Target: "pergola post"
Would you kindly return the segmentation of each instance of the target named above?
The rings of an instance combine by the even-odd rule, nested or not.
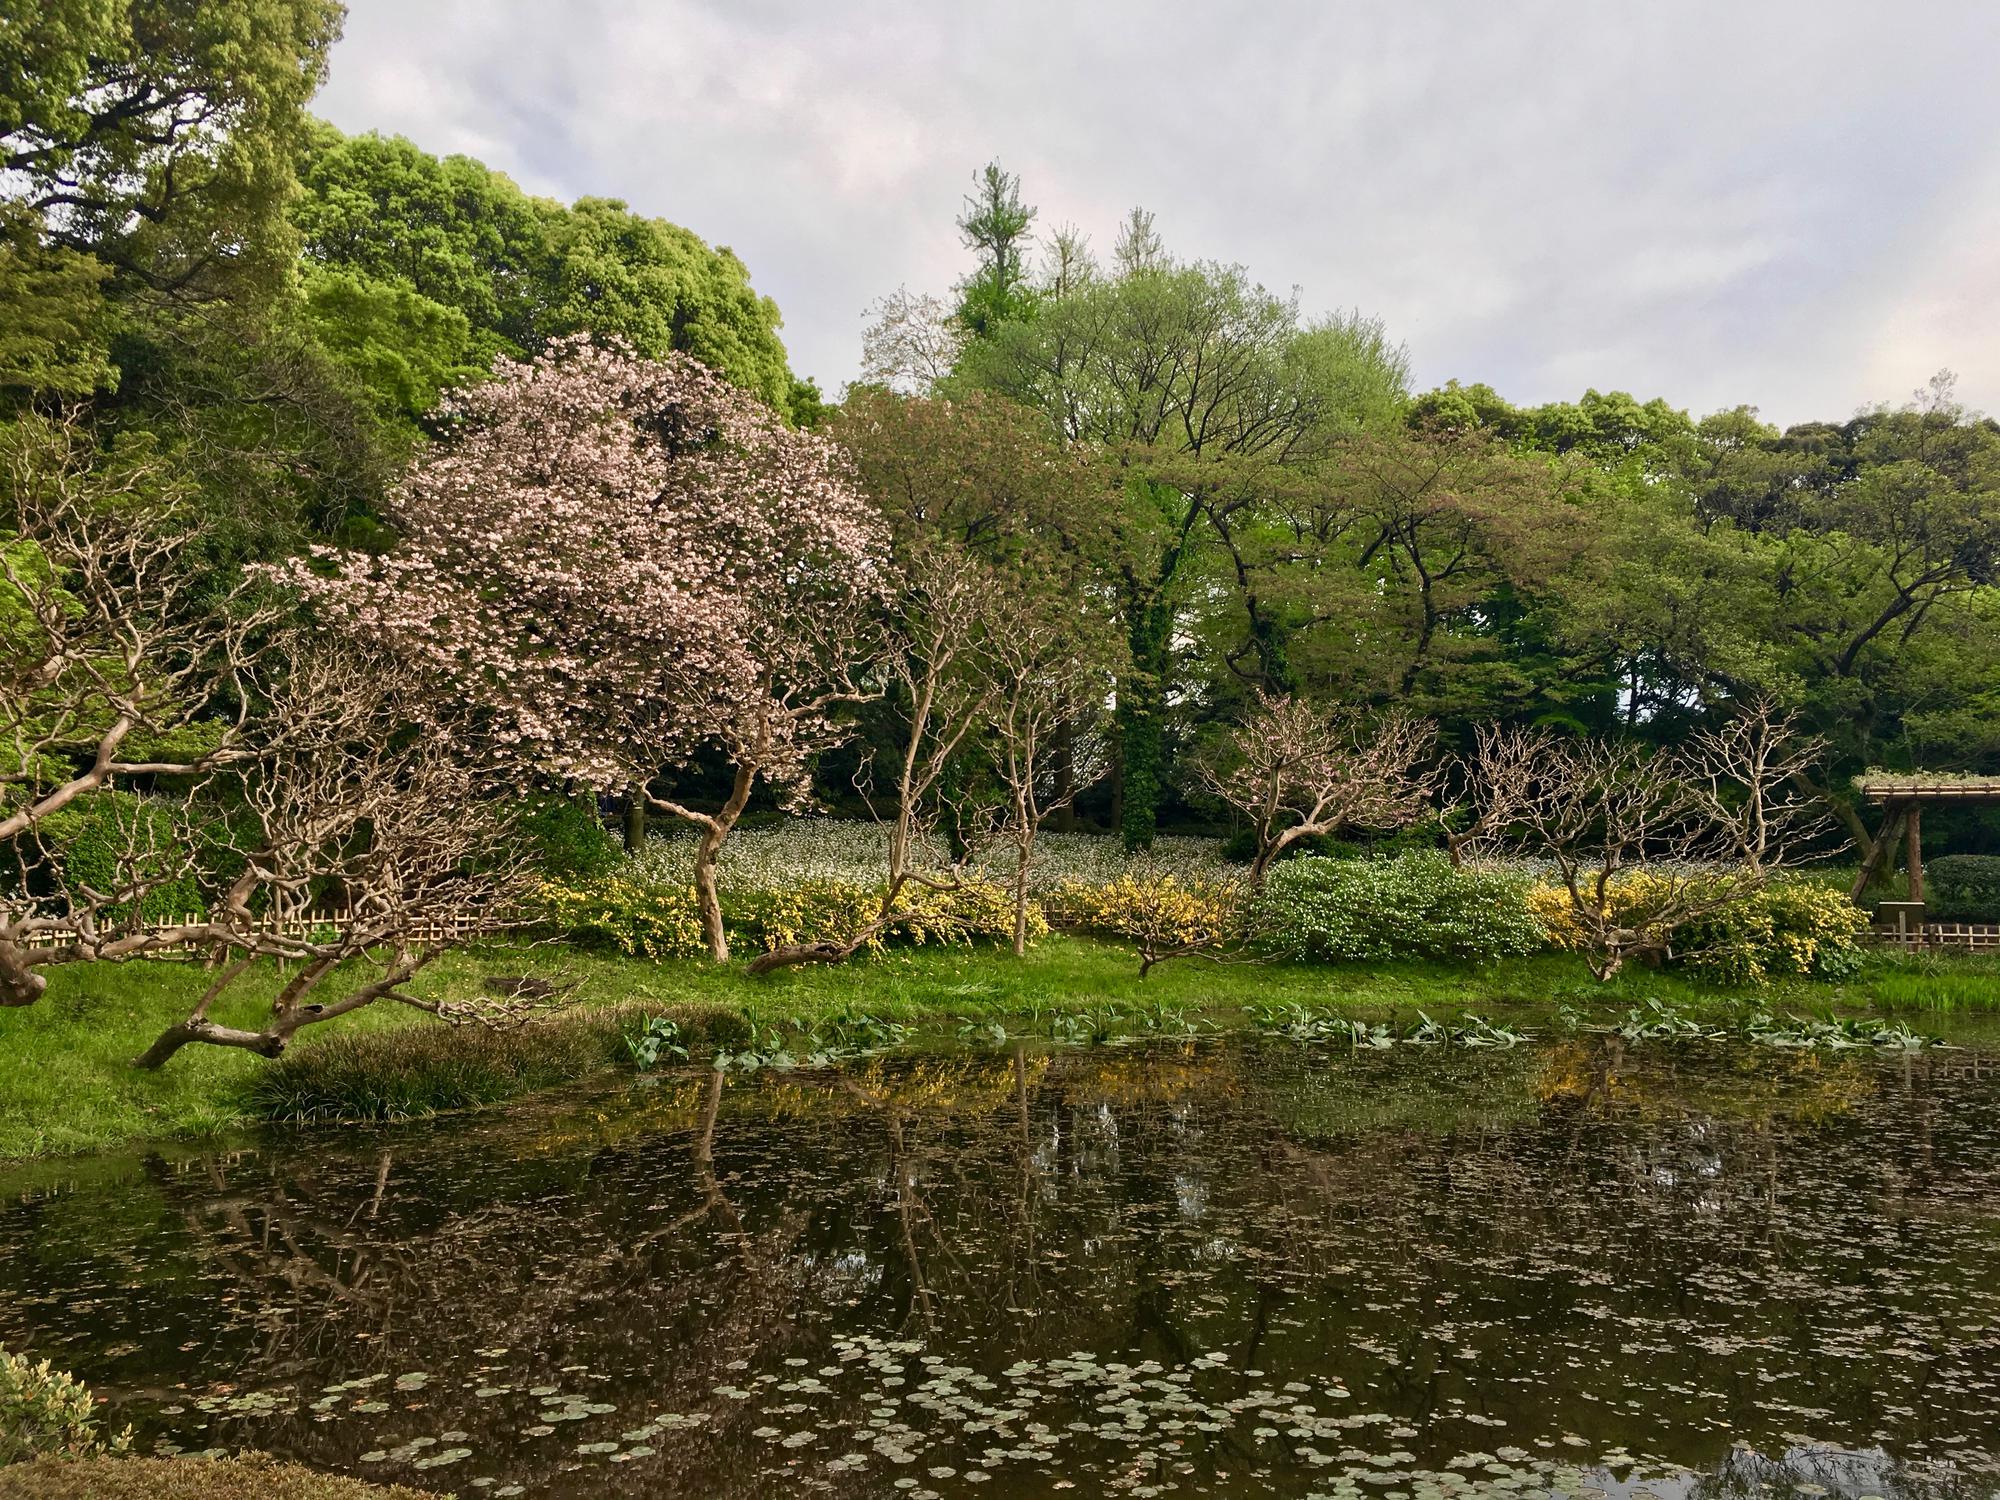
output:
[[[1885,808],[1882,824],[1850,889],[1850,899],[1859,903],[1880,869],[1893,866],[1893,854],[1895,843],[1903,835],[1903,820],[1906,814],[1907,804],[1896,803]]]
[[[1914,903],[1924,902],[1924,883],[1921,848],[1921,805],[1912,801],[1908,806],[1907,825],[1906,859],[1909,880],[1908,899]]]

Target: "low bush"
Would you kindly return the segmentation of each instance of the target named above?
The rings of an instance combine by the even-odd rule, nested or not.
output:
[[[112,787],[75,801],[39,823],[37,836],[49,852],[48,866],[38,874],[52,884],[58,877],[71,887],[113,892],[130,885],[137,871],[144,870],[151,883],[135,911],[123,905],[108,909],[110,919],[171,920],[206,908],[200,871],[220,865],[228,857],[212,844],[196,850],[196,865],[171,874],[182,864],[184,831],[171,804]],[[6,872],[36,889],[36,872]]]
[[[38,1363],[0,1348],[0,1465],[10,1465],[41,1457],[78,1458],[123,1452],[129,1443],[129,1431],[107,1436],[100,1431],[94,1396],[85,1385],[45,1360]]]
[[[1860,969],[1864,956],[1859,942],[1868,918],[1843,892],[1818,882],[1793,879],[1773,882],[1752,895],[1707,914],[1677,923],[1664,935],[1669,963],[1732,985],[1758,985],[1774,977],[1849,978]],[[1610,913],[1619,925],[1640,930],[1656,926],[1666,884],[1660,876],[1635,870],[1618,878],[1610,887]],[[1542,884],[1528,892],[1528,902],[1554,946],[1574,951],[1583,945],[1582,931],[1566,889]]]
[[[593,880],[545,882],[541,891],[548,922],[581,946],[613,949],[626,955],[658,961],[696,957],[706,953],[695,893],[684,874],[678,883],[620,871]]]
[[[2000,856],[1959,854],[1939,857],[1927,865],[1927,916],[1937,920],[1965,922],[2000,922]]]
[[[553,880],[595,879],[612,873],[623,859],[622,849],[605,828],[593,798],[543,795],[530,799],[522,814],[521,829],[539,871]]]
[[[45,1460],[0,1470],[0,1500],[450,1500],[429,1491],[371,1484],[351,1477],[323,1473],[253,1453],[235,1458],[99,1458],[80,1460]]]
[[[1243,891],[1235,881],[1182,876],[1174,873],[1142,872],[1099,883],[1070,882],[1048,893],[1043,903],[1053,924],[1070,930],[1096,932],[1133,944],[1141,958],[1141,976],[1163,959],[1213,953],[1235,942],[1243,932]]]
[[[1278,956],[1311,961],[1362,961],[1413,958],[1474,961],[1529,954],[1546,946],[1545,932],[1529,905],[1527,881],[1495,871],[1455,869],[1444,855],[1428,851],[1364,860],[1307,857],[1273,865],[1253,909],[1252,922],[1260,946]]]

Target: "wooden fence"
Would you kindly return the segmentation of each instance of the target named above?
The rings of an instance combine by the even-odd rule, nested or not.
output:
[[[1879,943],[1911,951],[1932,950],[1948,950],[1978,953],[2000,953],[2000,925],[1965,923],[1923,922],[1876,930],[1875,937]]]
[[[307,941],[345,929],[355,919],[351,910],[301,910],[260,916],[243,935]],[[457,943],[501,929],[509,924],[483,914],[464,914],[445,919],[431,918],[416,921],[397,929],[396,937],[415,946]],[[137,923],[106,924],[99,929],[100,938],[116,938],[142,934],[168,934],[184,928],[208,928],[211,920],[207,913],[194,913],[179,917],[155,919]],[[222,939],[204,935],[193,940],[165,943],[142,956],[157,958],[182,958],[210,953]],[[23,939],[22,946],[32,949],[57,948],[76,939],[75,929],[67,927],[47,928]]]

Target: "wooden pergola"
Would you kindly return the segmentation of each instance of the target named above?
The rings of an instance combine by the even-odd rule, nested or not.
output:
[[[1905,842],[1909,881],[1909,903],[1920,904],[1924,899],[1921,829],[1922,809],[1930,805],[2000,804],[2000,776],[1963,776],[1905,772],[1869,772],[1855,778],[1854,787],[1864,800],[1884,808],[1881,829],[1852,889],[1851,896],[1858,901],[1901,834]]]

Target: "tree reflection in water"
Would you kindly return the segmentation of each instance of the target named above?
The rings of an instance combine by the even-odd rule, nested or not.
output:
[[[54,1358],[114,1396],[147,1444],[257,1446],[320,1465],[476,1494],[749,1496],[772,1493],[1038,1496],[1063,1477],[1085,1493],[1450,1495],[1502,1491],[1990,1495],[2000,1488],[2000,1059],[1976,1051],[1883,1061],[1634,1049],[1606,1040],[1492,1054],[1303,1052],[1229,1040],[1111,1051],[907,1057],[835,1072],[738,1079],[696,1072],[497,1117],[271,1141],[255,1150],[156,1157],[90,1184],[18,1192],[0,1214],[0,1342]]]

